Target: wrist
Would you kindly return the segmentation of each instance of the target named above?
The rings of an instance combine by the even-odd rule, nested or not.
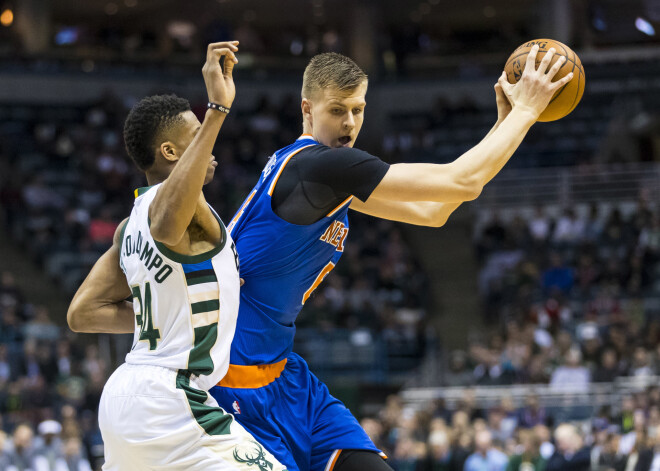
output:
[[[230,107],[220,103],[211,101],[208,101],[207,106],[208,109],[218,111],[225,114],[229,114],[230,110]]]
[[[523,106],[515,106],[509,114],[510,116],[529,124],[530,126],[535,123],[540,115],[541,114],[531,108]]]
[[[214,109],[208,108],[207,109],[205,115],[204,121],[206,122],[208,120],[212,122],[223,122],[224,120],[227,116],[227,114]]]

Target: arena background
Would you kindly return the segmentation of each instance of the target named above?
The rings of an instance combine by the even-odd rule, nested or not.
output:
[[[391,162],[449,162],[477,143],[496,119],[493,85],[512,49],[528,39],[547,37],[567,43],[581,56],[588,84],[581,105],[561,122],[536,124],[509,164],[476,201],[462,206],[442,229],[421,228],[352,215],[350,240],[341,262],[302,311],[296,347],[314,371],[352,409],[397,470],[472,470],[468,455],[494,447],[512,457],[508,468],[518,470],[526,460],[545,470],[541,456],[589,457],[572,469],[650,469],[660,441],[660,208],[660,41],[660,2],[656,0],[427,0],[423,2],[388,0],[195,0],[0,0],[0,447],[0,469],[22,469],[18,463],[31,461],[33,469],[101,469],[103,448],[95,417],[102,385],[130,348],[131,336],[75,335],[66,328],[66,309],[71,296],[99,255],[108,248],[116,226],[130,211],[133,190],[144,182],[126,155],[120,133],[128,109],[144,95],[172,91],[189,99],[199,115],[207,104],[201,72],[207,42],[239,38],[241,47],[235,75],[237,98],[214,151],[221,165],[205,195],[227,221],[250,189],[269,155],[298,136],[301,128],[299,100],[302,72],[312,54],[333,50],[353,57],[370,75],[365,124],[357,146]],[[564,421],[577,426],[551,437]]]

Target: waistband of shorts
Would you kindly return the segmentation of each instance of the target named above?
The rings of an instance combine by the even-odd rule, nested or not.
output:
[[[230,364],[227,373],[216,386],[237,389],[251,389],[264,387],[270,384],[279,378],[287,363],[286,358],[274,364],[252,365],[236,365]]]
[[[137,380],[156,379],[162,379],[174,383],[178,375],[182,374],[188,378],[190,386],[199,390],[206,390],[198,385],[196,376],[185,370],[171,368],[157,365],[129,363],[123,363],[117,370],[122,370],[137,377]]]

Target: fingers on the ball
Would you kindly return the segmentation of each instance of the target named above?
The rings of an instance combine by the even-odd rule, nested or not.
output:
[[[549,64],[550,64],[555,53],[555,49],[554,48],[550,48],[550,49],[545,55],[541,61],[541,62],[538,69],[540,73],[545,74],[548,70]]]
[[[573,72],[569,72],[567,75],[560,80],[557,80],[557,82],[554,82],[557,84],[557,88],[562,87],[572,80],[574,75]]]
[[[547,75],[551,78],[553,78],[561,68],[564,64],[566,60],[566,56],[560,56],[550,69]]]
[[[538,54],[539,47],[538,45],[534,45],[528,54],[526,62],[525,71],[531,71],[529,72],[536,70],[535,64],[536,60],[537,52]]]
[[[552,86],[553,85],[555,89],[560,88],[570,82],[574,76],[574,72],[571,72],[564,77],[556,82],[553,82]]]

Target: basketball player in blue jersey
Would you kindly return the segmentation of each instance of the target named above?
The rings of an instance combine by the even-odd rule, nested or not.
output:
[[[272,155],[256,185],[231,221],[229,229],[238,249],[243,284],[238,318],[227,375],[210,391],[221,406],[234,412],[236,419],[291,471],[375,471],[391,469],[348,409],[310,372],[304,359],[292,352],[296,317],[312,293],[339,261],[348,238],[348,208],[377,217],[426,226],[441,226],[460,203],[477,198],[485,184],[501,170],[552,97],[572,76],[552,82],[564,58],[549,68],[554,51],[550,51],[535,69],[538,47],[531,50],[522,79],[515,85],[508,84],[504,73],[495,86],[499,119],[492,131],[476,146],[450,164],[388,164],[367,153],[353,148],[363,121],[368,77],[351,59],[335,53],[315,55],[304,72],[302,92],[303,135],[293,143]]]

